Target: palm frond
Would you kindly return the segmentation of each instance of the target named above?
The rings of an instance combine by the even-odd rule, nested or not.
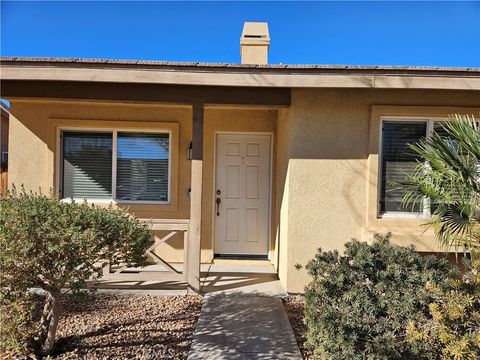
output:
[[[409,146],[416,155],[421,157],[415,168],[410,174],[406,174],[406,180],[398,185],[405,190],[403,200],[404,205],[418,206],[421,201],[428,198],[433,210],[427,225],[434,227],[438,241],[445,246],[461,246],[465,248],[480,248],[480,141],[480,125],[473,117],[455,115],[442,125],[444,136],[434,131],[429,137]]]

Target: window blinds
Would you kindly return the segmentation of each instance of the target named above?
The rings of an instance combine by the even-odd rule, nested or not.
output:
[[[95,133],[63,132],[63,160],[62,158],[63,184],[62,189],[64,198],[111,198],[112,180],[112,133],[101,132]]]
[[[381,212],[398,212],[411,211],[411,208],[405,209],[401,204],[404,193],[404,191],[398,183],[404,181],[407,173],[411,172],[416,165],[416,160],[420,158],[409,149],[408,144],[413,144],[426,136],[426,132],[427,126],[426,122],[405,122],[384,122],[382,129],[383,134],[382,147],[382,167],[381,190],[381,198],[380,202]],[[420,211],[420,204],[413,211]]]
[[[118,132],[117,153],[117,200],[158,201],[168,201],[169,135],[165,133],[152,134],[142,133]]]

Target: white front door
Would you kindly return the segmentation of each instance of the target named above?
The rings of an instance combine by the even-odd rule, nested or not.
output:
[[[232,255],[268,255],[269,217],[271,136],[258,134],[218,134],[216,141],[216,184],[214,197],[215,215],[215,241],[214,250],[215,254]]]

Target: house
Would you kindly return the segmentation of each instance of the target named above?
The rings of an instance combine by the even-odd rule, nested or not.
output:
[[[1,113],[0,118],[0,196],[3,196],[6,192],[7,188],[8,166],[8,136],[9,120],[9,116],[7,111],[2,104],[0,108]]]
[[[205,63],[49,58],[1,58],[1,93],[10,103],[9,184],[23,184],[28,189],[48,191],[52,186],[65,198],[87,199],[91,202],[125,207],[138,218],[153,219],[152,231],[173,231],[165,236],[157,235],[157,246],[149,252],[168,264],[183,263],[190,287],[198,287],[199,262],[209,263],[219,256],[269,261],[274,264],[285,290],[300,293],[308,281],[306,270],[296,270],[296,264],[305,265],[318,248],[340,250],[352,237],[370,242],[373,233],[391,231],[395,242],[403,245],[414,244],[420,252],[441,252],[433,239],[433,233],[421,226],[430,210],[426,204],[416,209],[405,209],[401,204],[401,192],[391,190],[391,182],[410,169],[416,159],[404,151],[407,145],[425,136],[451,113],[480,115],[480,69],[396,66],[268,65],[269,32],[265,23],[246,23],[241,38],[241,64]]]

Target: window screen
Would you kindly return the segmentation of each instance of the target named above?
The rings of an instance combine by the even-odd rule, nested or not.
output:
[[[111,198],[112,180],[112,133],[97,133],[63,132],[63,157],[62,162],[63,184],[62,189],[64,198]]]
[[[118,200],[162,201],[168,201],[168,179],[169,157],[169,134],[154,134],[140,133],[118,132],[117,155],[117,188],[116,192]]]
[[[380,204],[381,212],[404,212],[411,211],[411,206],[407,209],[401,205],[404,191],[398,183],[404,181],[406,177],[405,175],[413,170],[416,165],[417,156],[408,148],[408,144],[413,144],[426,136],[426,130],[427,126],[426,122],[405,122],[384,122],[382,130],[383,139],[382,142],[382,163],[381,186],[381,199]],[[413,211],[420,212],[420,203]]]

